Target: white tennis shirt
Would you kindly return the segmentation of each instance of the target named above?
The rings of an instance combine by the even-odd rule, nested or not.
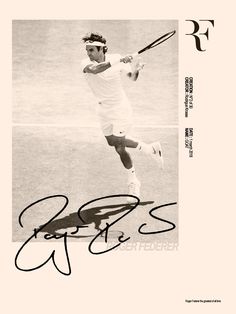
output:
[[[88,73],[84,73],[86,79],[91,89],[99,104],[99,114],[107,117],[114,118],[114,115],[121,115],[125,114],[124,109],[127,115],[131,110],[129,102],[123,88],[121,74],[122,72],[127,73],[132,72],[130,64],[126,64],[122,62],[119,62],[106,70],[100,73],[96,74]],[[105,54],[105,62],[116,60],[122,57],[118,54]],[[82,71],[88,64],[99,64],[95,61],[92,61],[88,58],[81,61]]]

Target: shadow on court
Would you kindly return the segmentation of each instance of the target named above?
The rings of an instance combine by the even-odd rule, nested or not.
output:
[[[77,212],[71,214],[62,218],[53,221],[43,228],[40,232],[47,233],[52,235],[59,236],[63,234],[64,232],[68,232],[68,237],[75,238],[83,238],[93,236],[102,230],[101,225],[105,226],[105,222],[111,224],[115,220],[110,220],[111,217],[132,209],[132,204],[115,204],[111,205],[101,206],[87,209],[80,212],[81,220]],[[95,234],[83,235],[79,235],[80,231],[77,234],[77,225],[81,228],[85,228],[92,224],[95,224],[93,231],[95,231]],[[146,201],[144,202],[140,202],[138,206],[143,206],[155,203],[152,201]],[[110,211],[103,213],[104,210],[110,210]],[[123,231],[118,231],[122,234],[123,234]],[[70,228],[73,228],[73,230],[69,231]],[[120,218],[119,215],[116,219]],[[63,229],[63,232],[60,230]]]

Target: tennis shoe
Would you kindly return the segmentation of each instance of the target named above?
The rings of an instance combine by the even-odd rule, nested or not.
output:
[[[140,190],[141,184],[139,180],[137,179],[134,181],[132,181],[128,183],[128,194],[135,196],[139,198],[140,196]],[[137,200],[136,199],[131,197],[127,197],[127,203],[132,204],[130,203],[135,203]]]
[[[151,157],[159,164],[160,169],[164,169],[164,163],[162,150],[160,142],[155,142],[151,144],[151,146],[153,150],[152,155],[151,153]]]

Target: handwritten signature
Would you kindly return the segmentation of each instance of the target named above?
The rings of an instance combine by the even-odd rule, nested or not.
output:
[[[117,222],[121,220],[135,210],[140,203],[140,199],[135,196],[123,194],[116,195],[112,195],[99,198],[90,201],[82,205],[77,212],[77,218],[79,218],[80,223],[75,226],[75,230],[71,232],[64,232],[60,234],[54,232],[54,234],[49,234],[50,230],[49,226],[56,223],[56,218],[68,207],[69,199],[64,195],[52,195],[38,200],[27,206],[21,213],[19,217],[19,225],[23,228],[22,218],[28,210],[33,208],[37,205],[45,204],[52,199],[57,199],[65,201],[62,208],[52,217],[45,223],[37,228],[34,228],[33,233],[23,244],[18,251],[15,257],[15,265],[18,270],[25,271],[33,271],[42,267],[48,263],[51,259],[58,272],[67,276],[71,274],[71,265],[68,250],[67,241],[68,237],[78,234],[79,235],[82,228],[87,228],[87,224],[91,223],[91,219],[90,217],[82,214],[84,213],[83,209],[90,204],[94,204],[101,200],[110,199],[116,200],[119,198],[130,196],[134,198],[134,203],[127,205],[121,210],[126,212],[110,223],[106,223],[106,228],[100,228],[99,224],[95,225],[97,233],[90,242],[88,246],[88,249],[91,254],[103,254],[115,249],[125,242],[130,240],[130,236],[125,237],[123,231],[117,238],[117,242],[110,248],[102,251],[100,250],[95,251],[95,244],[98,239],[103,239],[107,244],[111,227],[117,224]],[[67,270],[63,270],[56,262],[55,256],[56,250],[53,249],[49,257],[42,263],[32,268],[20,267],[19,264],[19,258],[30,242],[38,236],[39,232],[47,232],[44,236],[44,240],[57,239],[62,239],[64,246],[63,245]],[[168,228],[159,230],[149,230],[148,224],[146,223],[141,224],[138,229],[138,233],[142,235],[158,234],[171,231],[176,227],[174,223],[156,216],[154,212],[163,207],[168,207],[177,204],[175,201],[171,203],[163,204],[152,208],[149,212],[150,217],[154,219],[168,224]],[[122,205],[110,205],[109,208],[117,207]],[[95,207],[98,211],[102,208],[106,208],[106,206],[101,207]],[[117,210],[114,214],[121,212]]]

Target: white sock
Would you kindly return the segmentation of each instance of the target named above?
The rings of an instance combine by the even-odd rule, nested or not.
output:
[[[154,151],[153,150],[152,146],[150,144],[142,143],[144,142],[139,142],[138,147],[137,145],[136,149],[148,155],[153,154]]]
[[[129,169],[127,169],[128,177],[128,182],[132,182],[136,180],[137,180],[136,173],[135,172],[135,168],[133,167]]]

